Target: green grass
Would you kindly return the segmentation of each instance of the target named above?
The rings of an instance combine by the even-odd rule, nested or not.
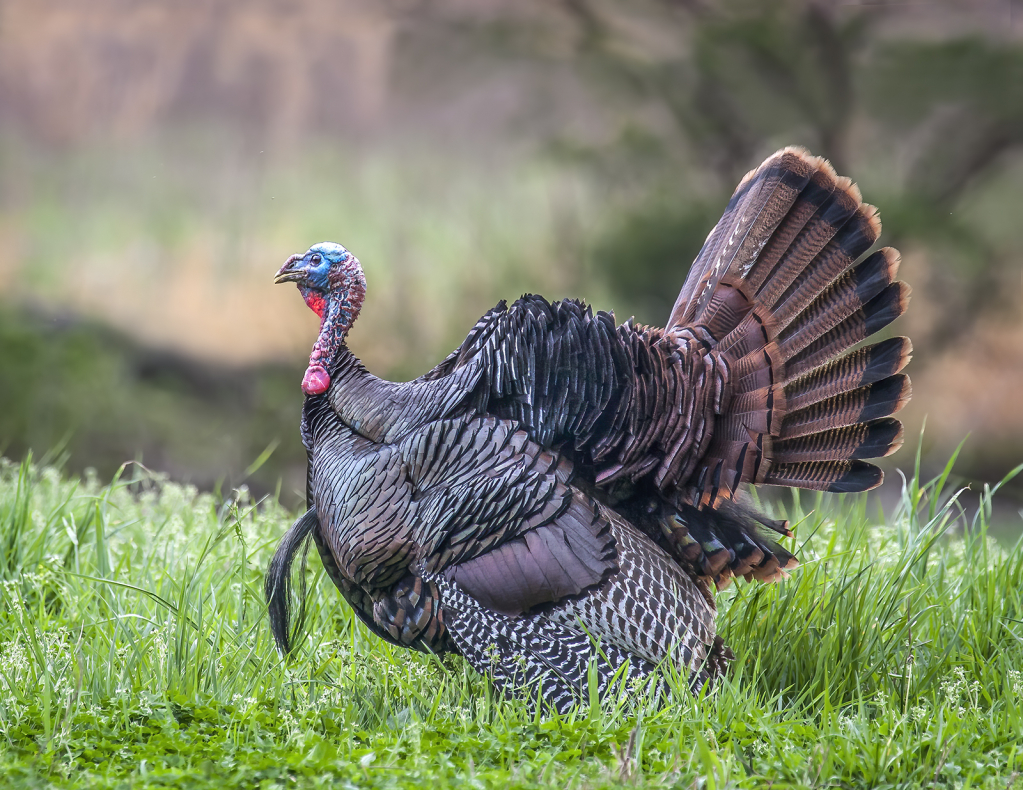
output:
[[[941,478],[926,485],[907,483],[900,508],[881,526],[862,498],[805,498],[790,505],[803,565],[783,585],[741,585],[719,597],[721,628],[738,655],[732,677],[707,698],[693,699],[676,687],[663,701],[612,699],[565,717],[532,713],[524,703],[501,699],[458,657],[443,660],[389,647],[359,626],[312,559],[307,635],[293,664],[283,666],[271,646],[261,594],[262,572],[291,515],[272,503],[229,502],[129,469],[109,485],[66,479],[56,470],[2,462],[0,466],[0,776],[4,787],[505,787],[599,787],[625,783],[653,787],[921,786],[1006,788],[1023,766],[1023,550],[1004,551],[986,536],[991,490],[976,515],[963,513]]]

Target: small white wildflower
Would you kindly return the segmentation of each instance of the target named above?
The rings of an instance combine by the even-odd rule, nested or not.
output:
[[[154,634],[153,642],[159,665],[165,664],[167,655],[168,645],[165,629],[159,629]]]
[[[24,646],[18,642],[7,642],[2,649],[2,663],[9,669],[14,671],[14,673],[21,673],[29,669],[30,664],[28,654]]]
[[[967,709],[962,705],[964,697],[968,697],[978,684],[967,685],[965,670],[961,667],[954,667],[952,677],[944,679],[941,684],[940,690],[947,706],[954,711],[961,717],[965,715]]]
[[[289,730],[295,730],[298,726],[298,721],[290,710],[284,710],[281,716],[282,721]]]

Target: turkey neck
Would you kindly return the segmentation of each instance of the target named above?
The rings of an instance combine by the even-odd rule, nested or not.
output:
[[[345,344],[346,337],[357,317],[362,303],[361,295],[348,293],[347,290],[341,294],[332,294],[326,301],[319,334],[314,344],[310,357],[310,364],[317,362],[330,370],[344,352],[353,357]]]
[[[358,315],[364,295],[364,288],[346,287],[338,294],[331,294],[324,305],[322,302],[312,303],[308,295],[304,295],[309,306],[321,315],[321,323],[320,330],[309,357],[309,363],[302,382],[302,388],[307,395],[319,395],[327,390],[331,382],[331,376],[328,372],[337,362],[342,349],[345,348],[344,340]]]

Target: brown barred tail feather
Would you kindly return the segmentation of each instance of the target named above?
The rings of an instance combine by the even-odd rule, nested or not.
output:
[[[843,355],[850,348],[893,321],[905,310],[910,288],[896,279],[899,263],[898,251],[886,247],[856,262],[877,240],[881,227],[876,208],[862,202],[859,190],[849,179],[837,176],[829,163],[796,147],[777,152],[743,180],[697,259],[670,318],[668,331],[701,327],[717,341],[711,351],[727,369],[726,391],[710,445],[698,466],[687,500],[704,507],[734,496],[740,483],[767,483],[826,490],[861,490],[878,485],[882,476],[854,462],[889,454],[902,443],[901,424],[891,418],[910,398],[910,380],[899,372],[909,359],[910,341],[899,337]]]
[[[907,338],[893,338],[849,352],[851,348],[893,321],[905,310],[910,288],[896,279],[900,260],[897,250],[885,247],[860,260],[880,236],[881,224],[876,208],[862,202],[860,191],[849,179],[838,176],[828,162],[796,147],[777,152],[743,179],[696,260],[669,319],[667,332],[702,331],[714,338],[709,353],[725,371],[722,396],[709,445],[677,502],[682,526],[668,536],[697,559],[695,566],[721,586],[734,574],[773,579],[796,560],[757,530],[751,510],[733,503],[741,483],[768,484],[837,492],[863,491],[881,484],[882,471],[863,460],[888,455],[902,444],[902,425],[891,417],[907,403],[912,387],[902,372],[913,350]]]
[[[883,474],[879,468],[867,462],[857,460],[847,461],[785,463],[773,464],[764,481],[768,484],[839,493],[854,493],[876,488],[883,481]]]

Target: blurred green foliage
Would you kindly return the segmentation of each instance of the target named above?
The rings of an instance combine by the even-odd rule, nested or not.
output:
[[[593,269],[606,280],[608,289],[620,299],[620,304],[630,306],[643,321],[662,326],[673,306],[687,267],[678,265],[680,261],[693,261],[707,233],[719,216],[720,209],[707,203],[687,204],[672,196],[657,196],[612,220],[605,234],[596,241],[591,257]],[[618,319],[627,318],[627,314],[619,314]]]
[[[302,371],[277,365],[225,370],[171,353],[152,351],[109,329],[86,322],[61,323],[26,310],[0,305],[0,454],[18,458],[34,447],[50,452],[49,459],[79,469],[91,467],[104,477],[112,475],[123,462],[134,459],[210,490],[248,485],[257,494],[278,491],[284,503],[297,506],[304,495],[304,453],[297,430],[301,400],[297,385]]]

